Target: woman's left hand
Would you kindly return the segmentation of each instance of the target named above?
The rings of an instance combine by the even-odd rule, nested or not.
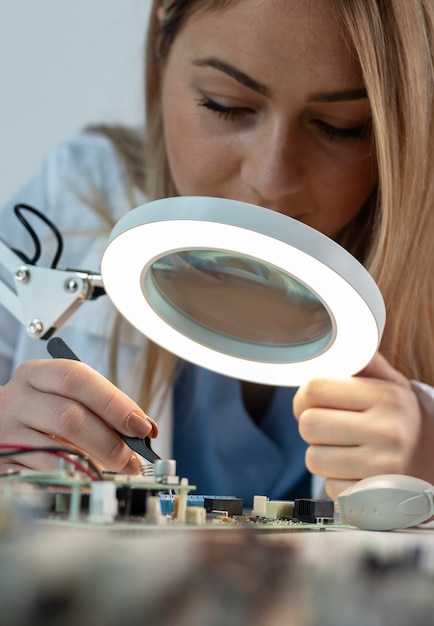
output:
[[[336,499],[339,493],[362,478],[374,475],[393,473],[406,474],[422,478],[430,482],[434,482],[434,421],[424,414],[409,381],[389,364],[378,352],[369,365],[357,375],[346,380],[316,379],[299,388],[294,398],[294,413],[299,423],[300,436],[309,444],[306,454],[306,465],[311,473],[326,477],[326,491],[331,498]]]

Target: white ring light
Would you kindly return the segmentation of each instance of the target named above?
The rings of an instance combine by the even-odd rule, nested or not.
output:
[[[356,373],[369,363],[378,348],[385,322],[385,309],[381,293],[370,275],[356,259],[329,238],[300,222],[264,208],[231,200],[196,196],[163,199],[143,205],[125,215],[114,227],[102,259],[101,270],[105,290],[121,314],[146,336],[169,351],[186,360],[228,376],[259,383],[286,386],[297,386],[315,377],[346,377]],[[247,265],[251,269],[255,264],[266,272],[270,270],[280,278],[295,282],[297,291],[303,291],[303,307],[289,306],[294,293],[286,294],[288,311],[292,310],[311,327],[294,342],[292,331],[275,329],[266,318],[274,312],[268,301],[282,292],[281,286],[250,271],[247,283],[261,294],[268,284],[272,288],[256,308],[249,299],[249,293],[230,283],[239,280],[237,267]],[[166,290],[176,286],[177,262],[184,253],[192,253],[194,276],[204,276],[218,287],[218,291],[198,288],[200,299],[198,314],[185,286],[191,286],[191,282],[180,284],[176,302]],[[217,266],[224,272],[211,273],[194,263],[204,253],[229,258],[228,265]],[[246,307],[232,326],[233,311],[246,299]],[[229,314],[225,315],[223,294],[226,284],[230,294],[227,299]],[[254,328],[250,331],[250,319],[259,320],[258,338]],[[213,302],[201,295],[217,293]],[[215,310],[225,318],[220,327]],[[271,342],[267,334],[269,330],[277,340]]]

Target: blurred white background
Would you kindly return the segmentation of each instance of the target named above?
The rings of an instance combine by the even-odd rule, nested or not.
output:
[[[145,35],[151,0],[0,0],[0,208],[38,171],[44,155],[56,144],[77,134],[86,124],[104,122],[136,124],[143,123],[143,52]]]

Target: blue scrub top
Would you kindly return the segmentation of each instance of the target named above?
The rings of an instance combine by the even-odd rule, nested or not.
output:
[[[311,497],[311,476],[305,466],[304,459],[307,446],[298,433],[298,426],[292,411],[292,402],[296,388],[277,388],[266,413],[258,426],[244,408],[240,381],[210,371],[191,364],[186,364],[174,387],[174,457],[177,462],[177,474],[188,478],[190,483],[197,486],[196,494],[206,495],[231,496],[242,498],[247,509],[252,506],[254,495],[264,495],[272,499],[289,499]]]

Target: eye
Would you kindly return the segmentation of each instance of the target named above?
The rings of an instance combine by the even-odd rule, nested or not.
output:
[[[225,106],[213,100],[206,96],[204,96],[197,100],[198,105],[206,108],[215,113],[220,117],[224,119],[235,120],[241,119],[254,112],[254,110],[247,107],[235,107]]]
[[[321,120],[313,120],[313,122],[321,134],[327,139],[331,141],[336,140],[363,140],[370,134],[371,128],[371,123],[364,123],[355,127],[343,128],[331,125]]]

